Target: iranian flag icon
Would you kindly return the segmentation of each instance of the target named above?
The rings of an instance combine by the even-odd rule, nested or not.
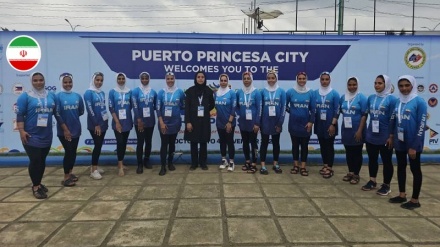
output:
[[[39,45],[37,41],[33,38],[25,35],[21,35],[16,37],[10,41],[6,51],[6,56],[8,61],[11,66],[18,71],[23,72],[29,71],[36,67],[39,62],[41,58],[41,50]]]

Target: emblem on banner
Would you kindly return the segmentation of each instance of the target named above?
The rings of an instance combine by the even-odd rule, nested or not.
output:
[[[12,68],[20,72],[26,72],[31,70],[37,66],[41,58],[41,50],[39,45],[37,41],[33,38],[29,36],[25,35],[20,35],[22,36],[18,36],[11,40],[6,50],[6,55],[8,62]]]
[[[438,85],[433,83],[433,85],[432,83],[429,87],[429,91],[432,93],[436,93],[438,90]]]
[[[428,105],[431,107],[435,107],[438,103],[438,101],[435,97],[431,97],[428,101]]]
[[[408,49],[404,57],[405,63],[409,68],[414,69],[418,69],[424,66],[424,65],[426,61],[426,54],[424,50],[418,47],[413,47],[409,49]]]
[[[13,86],[12,90],[13,94],[18,95],[22,94],[23,90],[24,92],[24,87],[22,83],[15,83]]]

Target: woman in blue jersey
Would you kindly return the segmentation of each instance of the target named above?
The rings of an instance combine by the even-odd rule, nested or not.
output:
[[[307,78],[307,74],[304,72],[299,72],[296,77],[296,82],[293,87],[286,92],[286,103],[289,114],[289,124],[288,126],[292,144],[292,152],[294,163],[294,165],[290,172],[295,175],[299,173],[303,176],[308,176],[308,171],[306,167],[308,152],[308,147],[313,125],[315,121],[316,102],[314,96],[314,92],[307,87],[306,88]],[[299,165],[300,146],[301,148],[301,168]]]
[[[244,72],[242,76],[243,88],[237,91],[237,115],[239,115],[238,122],[241,134],[243,146],[243,151],[245,158],[245,164],[242,168],[243,171],[247,171],[249,173],[255,173],[257,170],[256,163],[257,161],[256,152],[258,148],[257,143],[257,135],[260,129],[262,101],[260,91],[253,86],[253,80],[251,72]],[[250,155],[252,153],[252,161]]]
[[[158,124],[161,140],[160,156],[161,162],[161,168],[159,174],[162,176],[166,174],[166,163],[168,160],[168,166],[169,170],[176,170],[173,164],[173,160],[175,149],[175,143],[177,135],[181,128],[181,116],[180,111],[184,109],[185,95],[183,91],[176,86],[175,80],[175,76],[172,72],[168,72],[165,77],[166,83],[165,88],[159,91],[157,97],[156,110],[159,126]]]
[[[375,78],[374,86],[376,93],[369,97],[367,105],[370,119],[366,134],[366,147],[369,160],[368,164],[370,180],[361,189],[367,192],[377,187],[376,178],[379,166],[378,162],[379,153],[383,164],[383,183],[376,193],[385,196],[391,192],[390,185],[394,170],[392,162],[394,132],[390,132],[392,128],[391,123],[393,114],[395,107],[396,98],[391,93],[392,85],[390,79],[387,75],[380,75]]]
[[[320,174],[325,178],[331,178],[334,174],[332,167],[333,167],[334,157],[334,144],[335,138],[338,134],[338,125],[339,103],[340,97],[338,93],[330,86],[331,80],[330,74],[327,71],[320,74],[320,88],[315,91],[316,108],[314,132],[317,135],[320,147],[321,155],[324,167],[320,170]]]
[[[92,153],[92,161],[91,172],[90,177],[94,179],[101,179],[102,177],[103,170],[98,168],[98,164],[101,151],[104,140],[105,135],[108,128],[108,120],[109,116],[106,108],[105,99],[105,93],[101,89],[104,79],[104,75],[100,72],[96,72],[92,77],[89,89],[85,91],[84,97],[87,113],[87,127],[93,139],[94,145]]]
[[[30,160],[28,169],[30,177],[32,181],[32,191],[35,198],[39,199],[43,199],[47,198],[48,189],[41,183],[45,169],[46,163],[46,158],[49,152],[52,142],[53,135],[52,126],[52,117],[56,112],[56,104],[55,95],[45,90],[45,80],[43,74],[39,72],[35,72],[31,76],[32,89],[20,95],[17,101],[17,126],[23,146]]]
[[[227,168],[228,171],[234,171],[235,167],[234,158],[235,154],[234,137],[234,132],[236,123],[235,120],[235,112],[237,100],[235,92],[229,88],[229,78],[227,74],[221,74],[219,78],[219,84],[220,86],[216,93],[215,104],[217,113],[216,122],[217,132],[219,136],[220,144],[220,149],[222,160],[219,168],[223,169]],[[228,155],[229,161],[227,161],[226,156],[226,149],[228,149]]]
[[[78,181],[78,177],[72,173],[76,158],[78,144],[81,133],[81,125],[79,117],[84,114],[84,103],[82,98],[79,94],[72,91],[73,83],[73,77],[70,73],[65,73],[60,75],[61,87],[61,92],[57,94],[56,101],[58,121],[57,122],[57,135],[63,146],[65,152],[63,162],[64,174],[64,178],[61,184],[68,187],[70,186],[74,186],[76,181]]]
[[[280,135],[282,131],[282,126],[284,122],[286,101],[286,94],[284,90],[278,86],[278,79],[275,71],[269,71],[266,77],[267,81],[267,85],[262,92],[262,118],[265,121],[261,121],[261,133],[262,141],[260,149],[260,156],[261,166],[260,173],[264,175],[269,174],[265,164],[270,135],[272,137],[273,155],[273,170],[277,173],[282,173],[282,170],[279,165],[278,161],[280,150]]]
[[[127,145],[129,133],[133,126],[132,114],[131,113],[132,108],[131,91],[126,85],[126,75],[123,73],[117,73],[117,86],[109,91],[109,110],[112,116],[112,128],[114,132],[117,144],[118,173],[119,176],[124,176],[124,169],[126,169],[123,163]]]
[[[156,121],[154,113],[156,106],[157,94],[155,90],[151,89],[149,82],[150,82],[150,76],[148,72],[143,72],[139,75],[140,81],[140,86],[132,90],[133,111],[135,128],[137,137],[137,144],[136,153],[138,166],[136,171],[137,175],[143,173],[143,168],[152,169],[152,165],[150,164],[149,159],[151,153],[153,132]],[[145,148],[143,147],[145,142]]]
[[[399,95],[395,108],[394,145],[398,166],[397,170],[399,190],[399,195],[388,200],[392,203],[403,203],[400,207],[407,209],[412,209],[420,207],[419,198],[422,182],[422,176],[420,160],[421,153],[423,152],[427,113],[427,106],[425,101],[417,95],[417,84],[415,78],[409,74],[399,77],[398,83]],[[405,186],[406,184],[406,171],[408,156],[409,158],[410,167],[413,177],[413,191],[411,199],[407,203]]]
[[[358,80],[356,77],[350,77],[347,82],[347,89],[345,94],[340,98],[340,108],[343,119],[343,122],[341,128],[341,139],[346,151],[346,160],[349,171],[347,175],[343,177],[343,181],[351,182],[349,184],[358,184],[360,180],[359,173],[361,169],[363,161],[362,149],[365,137],[365,129],[367,113],[367,98],[361,93],[359,93]]]

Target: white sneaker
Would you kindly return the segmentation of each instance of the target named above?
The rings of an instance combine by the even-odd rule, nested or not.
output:
[[[102,168],[98,167],[97,170],[100,174],[104,174],[105,172]],[[90,171],[92,171],[92,166],[90,166]]]
[[[229,166],[228,165],[227,161],[223,159],[222,162],[222,163],[219,167],[219,169],[224,169]]]
[[[93,171],[90,175],[90,177],[96,180],[98,180],[102,179],[102,177],[100,173],[99,174],[98,170]]]
[[[227,167],[228,172],[233,172],[235,168],[235,163],[231,162],[230,161],[228,168]]]

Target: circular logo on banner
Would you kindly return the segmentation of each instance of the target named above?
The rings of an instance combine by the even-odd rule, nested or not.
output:
[[[418,47],[413,47],[409,49],[408,50],[405,54],[405,55],[404,59],[407,66],[412,69],[418,69],[424,66],[424,65],[426,61],[426,54],[423,49],[422,49]]]
[[[24,91],[24,87],[22,83],[15,83],[12,88],[12,90],[13,94],[18,95],[19,95]]]
[[[33,38],[29,36],[25,35],[20,35],[22,36],[18,36],[11,40],[6,50],[6,55],[8,62],[12,68],[18,71],[22,72],[26,72],[31,70],[37,66],[41,58],[41,50],[39,45],[37,41]]]
[[[424,92],[425,88],[424,85],[421,84],[417,86],[417,89],[419,93],[420,93]]]
[[[428,105],[431,107],[435,107],[438,103],[438,101],[435,97],[431,97],[428,101]]]
[[[431,84],[429,87],[429,91],[432,93],[436,93],[438,90],[438,85],[436,84]]]

